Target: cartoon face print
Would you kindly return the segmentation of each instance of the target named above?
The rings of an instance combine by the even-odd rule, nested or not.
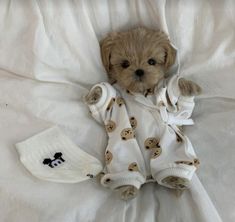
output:
[[[109,120],[105,126],[106,131],[109,133],[113,132],[114,131],[116,127],[116,123],[114,121],[110,120]]]
[[[110,164],[111,160],[112,162],[113,157],[112,153],[108,150],[105,152],[105,160],[106,164]]]
[[[62,153],[60,152],[58,152],[54,154],[54,159],[46,158],[43,160],[43,164],[46,165],[47,165],[52,168],[56,167],[63,163],[64,162],[66,161],[62,158]]]
[[[137,125],[137,121],[135,117],[130,117],[129,122],[130,120],[131,127],[134,129],[136,129]]]
[[[126,140],[131,139],[135,137],[134,132],[132,128],[126,128],[121,131],[121,136],[122,140]]]
[[[191,166],[195,164],[191,161],[185,161],[179,160],[181,161],[175,161],[176,164],[183,164]]]
[[[136,162],[131,163],[128,167],[128,170],[131,171],[139,171],[138,166]]]
[[[116,101],[119,107],[121,107],[125,102],[123,98],[119,97],[118,97]]]
[[[145,148],[148,149],[156,148],[160,148],[159,141],[158,139],[154,137],[149,137],[151,138],[147,138],[144,143]]]
[[[112,98],[109,103],[106,109],[106,111],[110,111],[112,108],[114,104],[116,99],[114,98]]]
[[[160,156],[162,152],[162,150],[159,146],[159,148],[153,148],[152,151],[151,158],[154,159]]]
[[[171,187],[171,188],[178,189],[187,189],[189,186],[189,181],[188,179],[175,176],[169,176],[167,177],[162,180],[162,184],[163,183]]]

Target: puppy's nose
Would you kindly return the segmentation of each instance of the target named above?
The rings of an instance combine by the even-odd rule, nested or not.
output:
[[[135,75],[139,77],[142,77],[144,74],[144,70],[140,69],[138,69],[135,71]]]

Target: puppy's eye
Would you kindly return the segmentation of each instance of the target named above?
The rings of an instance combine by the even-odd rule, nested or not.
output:
[[[155,65],[156,64],[156,60],[152,58],[151,57],[148,61],[148,64],[151,65]]]
[[[121,64],[122,68],[124,68],[125,69],[129,67],[130,65],[130,64],[128,60],[124,60],[124,62],[123,60]]]

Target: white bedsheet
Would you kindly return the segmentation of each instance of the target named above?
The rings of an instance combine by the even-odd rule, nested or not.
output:
[[[50,1],[46,0],[1,0],[0,5],[0,201],[0,222],[7,222],[63,222],[86,222],[90,221],[101,222],[155,222],[219,222],[221,217],[224,222],[235,222],[235,114],[235,1],[231,0],[222,1],[208,0],[182,1],[133,0],[128,1],[120,0],[67,0]],[[102,187],[93,180],[77,184],[61,184],[43,181],[33,177],[20,163],[14,144],[57,124],[72,140],[86,151],[102,160],[106,141],[104,130],[89,117],[87,110],[82,101],[82,97],[93,83],[106,80],[105,73],[101,63],[98,41],[108,32],[117,30],[123,27],[130,27],[136,24],[140,24],[156,27],[160,25],[168,29],[171,39],[179,49],[182,75],[199,83],[203,89],[203,94],[197,98],[194,116],[195,126],[186,128],[186,133],[190,138],[202,163],[198,173],[198,177],[194,177],[191,191],[187,191],[178,199],[166,189],[152,184],[145,185],[137,198],[129,202],[123,202],[112,192]]]

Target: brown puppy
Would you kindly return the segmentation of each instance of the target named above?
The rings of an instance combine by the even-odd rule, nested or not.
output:
[[[160,80],[166,77],[166,74],[170,67],[175,63],[176,55],[176,51],[172,46],[166,34],[159,30],[154,30],[142,27],[140,27],[128,31],[111,33],[101,41],[101,55],[103,64],[108,74],[109,80],[113,84],[115,82],[125,89],[132,92],[144,93],[149,90],[154,88]],[[181,78],[179,81],[179,85],[182,95],[187,96],[198,95],[202,89],[197,84],[191,81]],[[132,186],[123,186],[119,188],[120,195],[122,199],[130,199],[136,196],[139,190]],[[88,94],[86,98],[88,104],[93,104],[99,101],[102,91],[98,86],[93,91]],[[164,182],[171,184],[176,183],[174,185],[185,187],[186,184],[181,183],[182,179],[176,177]],[[179,194],[182,192],[177,192],[175,193]]]
[[[172,47],[166,34],[161,31],[140,27],[124,32],[110,33],[106,38],[101,41],[101,54],[103,63],[109,77],[111,83],[116,82],[124,88],[130,91],[144,93],[146,90],[151,89],[158,83],[160,79],[164,78],[167,71],[175,62],[176,54],[176,50]],[[179,82],[179,86],[183,95],[195,95],[199,94],[201,90],[199,86],[191,81],[181,78]]]

